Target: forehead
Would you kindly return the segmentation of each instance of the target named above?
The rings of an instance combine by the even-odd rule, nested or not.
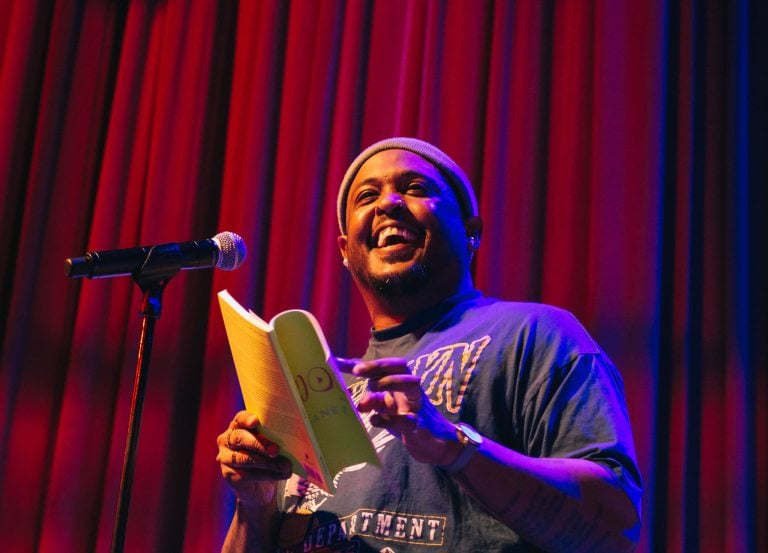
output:
[[[350,191],[364,182],[393,180],[402,174],[418,173],[436,182],[442,188],[446,188],[445,179],[437,168],[424,158],[410,151],[393,149],[376,153],[362,164],[351,186]]]

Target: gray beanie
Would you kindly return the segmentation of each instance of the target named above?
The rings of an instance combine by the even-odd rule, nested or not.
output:
[[[435,166],[443,175],[456,197],[464,218],[478,215],[477,201],[470,181],[460,167],[447,155],[436,147],[419,139],[404,137],[394,137],[377,142],[367,148],[357,156],[351,164],[345,174],[340,187],[337,200],[337,215],[340,230],[342,234],[346,233],[346,210],[348,193],[351,185],[362,165],[370,158],[381,151],[395,149],[410,151],[419,155]]]

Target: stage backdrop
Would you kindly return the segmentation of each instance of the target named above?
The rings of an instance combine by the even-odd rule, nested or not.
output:
[[[242,234],[250,250],[246,264],[236,272],[189,271],[170,281],[155,335],[126,538],[126,552],[215,551],[220,545],[234,505],[215,464],[215,439],[241,404],[214,294],[223,287],[267,318],[285,308],[304,307],[317,314],[337,355],[359,355],[365,346],[370,322],[336,250],[335,193],[345,168],[357,152],[375,140],[394,135],[418,136],[439,145],[463,166],[477,188],[486,229],[474,269],[478,288],[501,298],[552,303],[575,312],[622,370],[645,484],[641,551],[742,552],[767,550],[768,387],[766,374],[768,213],[765,8],[761,1],[651,0],[558,1],[254,0],[5,0],[0,9],[0,550],[16,553],[108,551],[111,538],[140,326],[140,292],[129,278],[73,282],[64,276],[64,258],[95,250],[205,238],[225,229]]]

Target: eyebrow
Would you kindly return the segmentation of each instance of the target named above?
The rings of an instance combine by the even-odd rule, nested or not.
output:
[[[447,183],[442,183],[430,176],[416,170],[407,170],[394,176],[396,181],[409,180],[418,177],[424,179],[435,186],[437,189],[442,190],[449,188]],[[356,189],[366,185],[375,185],[381,182],[382,179],[377,177],[369,177],[357,183]]]

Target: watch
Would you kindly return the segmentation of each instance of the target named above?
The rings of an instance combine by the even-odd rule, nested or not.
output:
[[[465,468],[483,441],[483,437],[472,427],[465,423],[460,422],[455,425],[457,437],[462,446],[462,450],[456,459],[448,465],[444,465],[439,468],[449,474],[454,474]]]

